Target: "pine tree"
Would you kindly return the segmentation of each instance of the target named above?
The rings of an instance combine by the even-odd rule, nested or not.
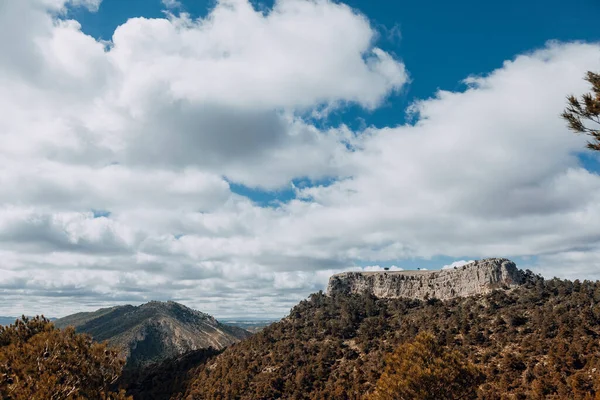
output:
[[[600,74],[588,72],[585,78],[592,86],[592,92],[585,94],[579,99],[573,95],[567,96],[568,105],[562,115],[567,122],[570,129],[575,132],[589,135],[592,139],[588,143],[587,147],[592,150],[600,151]]]
[[[107,348],[105,344],[96,343],[87,335],[76,334],[72,327],[62,330],[55,329],[52,323],[43,317],[30,318],[24,317],[8,327],[0,327],[0,398],[20,400],[31,399],[60,399],[77,400],[81,399],[126,400],[127,398],[123,392],[118,393],[111,391],[110,387],[120,375],[124,362],[114,350]]]
[[[445,346],[440,345],[433,335],[426,333],[420,333],[413,342],[402,344],[388,357],[385,370],[378,381],[374,392],[366,399],[371,400],[402,400],[407,399],[438,400],[475,399],[477,395],[477,388],[483,381],[483,374],[460,353],[448,350]]]

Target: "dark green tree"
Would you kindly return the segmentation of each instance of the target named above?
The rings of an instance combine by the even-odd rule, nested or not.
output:
[[[570,129],[577,133],[582,133],[590,136],[592,138],[588,142],[587,147],[592,150],[600,151],[600,74],[588,72],[585,78],[592,86],[591,93],[587,93],[578,98],[573,95],[567,96],[568,106],[562,114],[562,116],[567,122]]]

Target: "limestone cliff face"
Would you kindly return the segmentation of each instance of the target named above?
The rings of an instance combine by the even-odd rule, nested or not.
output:
[[[328,294],[370,293],[380,298],[395,298],[404,297],[420,299],[431,298],[437,298],[442,300],[487,293],[495,289],[506,287],[513,287],[524,283],[526,276],[525,272],[517,268],[514,262],[506,259],[485,259],[452,269],[433,271],[398,271],[364,272],[347,272],[335,275],[330,278],[327,290]]]

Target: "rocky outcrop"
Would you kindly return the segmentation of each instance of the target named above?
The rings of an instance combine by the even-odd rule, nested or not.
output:
[[[420,299],[435,298],[443,300],[454,298],[487,293],[495,289],[514,287],[524,283],[526,279],[526,273],[516,267],[515,263],[506,259],[484,259],[460,267],[435,271],[389,271],[367,272],[347,272],[335,275],[330,278],[327,290],[328,295],[359,293],[370,293],[380,298],[396,298],[403,297]]]
[[[252,335],[243,329],[222,324],[210,315],[189,308],[174,302],[161,302],[153,301],[137,307],[129,305],[103,309],[89,313],[79,313],[54,321],[57,327],[75,326],[77,332],[88,333],[97,341],[106,341],[111,345],[118,348],[127,359],[127,368],[136,368],[184,354],[190,351],[209,348],[220,350]]]

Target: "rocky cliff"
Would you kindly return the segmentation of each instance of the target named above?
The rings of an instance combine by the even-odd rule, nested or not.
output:
[[[54,322],[57,327],[75,326],[77,332],[88,333],[97,341],[107,341],[111,345],[117,347],[127,359],[127,368],[133,368],[146,365],[184,354],[190,351],[208,348],[219,350],[252,335],[243,329],[222,324],[210,315],[194,310],[174,302],[161,302],[153,301],[137,307],[129,305],[103,309],[89,313],[80,313],[59,319]]]
[[[524,283],[527,274],[516,267],[515,263],[506,259],[486,259],[473,262],[464,266],[455,268],[435,271],[398,271],[364,272],[347,272],[335,275],[330,278],[327,290],[328,294],[370,293],[380,298],[397,298],[402,297],[422,299],[437,298],[442,300],[487,293],[495,289],[513,287]]]

